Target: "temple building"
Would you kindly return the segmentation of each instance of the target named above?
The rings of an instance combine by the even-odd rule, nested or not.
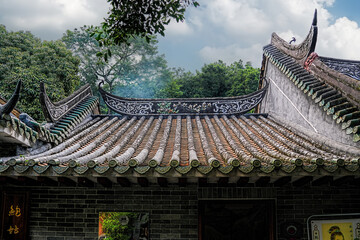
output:
[[[317,21],[316,12],[308,35],[301,44],[288,43],[273,32],[270,44],[264,47],[259,87],[257,91],[245,96],[222,98],[172,99],[133,99],[113,95],[105,91],[100,83],[98,89],[104,102],[115,114],[99,114],[99,99],[92,94],[89,84],[84,86],[62,101],[55,103],[49,100],[44,83],[39,91],[44,114],[48,124],[40,125],[29,116],[14,109],[21,90],[21,82],[16,86],[12,98],[0,105],[0,139],[1,239],[38,239],[42,240],[89,239],[102,239],[114,233],[107,227],[107,219],[115,216],[118,225],[116,232],[126,239],[201,239],[302,240],[306,239],[319,240],[342,234],[346,240],[360,238],[360,62],[323,57],[316,55]]]

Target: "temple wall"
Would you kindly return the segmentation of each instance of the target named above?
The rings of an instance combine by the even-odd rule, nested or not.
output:
[[[332,186],[328,183],[324,185],[314,186],[310,183],[301,187],[294,187],[290,183],[281,188],[270,185],[259,187],[250,184],[244,188],[230,185],[226,187],[210,186],[201,187],[197,184],[190,184],[186,187],[180,187],[176,185],[170,185],[162,188],[155,184],[148,187],[141,187],[137,185],[130,187],[113,186],[112,188],[104,188],[96,183],[94,187],[84,187],[16,186],[4,185],[0,187],[1,191],[30,191],[29,218],[28,224],[30,239],[43,240],[64,240],[97,239],[99,213],[105,211],[121,211],[148,212],[150,220],[150,239],[155,240],[162,239],[185,240],[192,240],[199,239],[198,233],[199,213],[198,208],[200,200],[231,200],[240,201],[246,199],[257,200],[272,199],[275,203],[277,240],[290,239],[283,236],[281,229],[282,223],[298,222],[302,229],[301,236],[293,239],[306,240],[306,219],[312,215],[321,214],[343,214],[360,212],[360,187],[348,185]]]
[[[325,111],[315,103],[313,99],[303,92],[285,75],[275,66],[272,63],[268,62],[266,72],[266,77],[270,79],[269,88],[264,100],[262,102],[260,108],[260,112],[265,113],[269,113],[274,116],[280,116],[288,121],[306,128],[315,133],[314,127],[318,133],[339,142],[358,147],[358,143],[353,142],[352,135],[347,135],[341,128],[341,124],[337,124],[332,118],[332,116],[327,115]]]

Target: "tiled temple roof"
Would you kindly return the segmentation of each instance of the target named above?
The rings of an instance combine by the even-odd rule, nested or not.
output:
[[[51,126],[49,130],[51,134],[56,135],[56,139],[55,144],[59,144],[67,138],[77,126],[79,124],[89,115],[98,104],[98,98],[93,96],[87,96],[74,107],[65,115],[61,118],[52,126]]]
[[[234,176],[257,174],[278,174],[282,175],[298,173],[311,173],[322,170],[329,173],[342,169],[347,172],[352,173],[359,170],[360,151],[345,151],[326,146],[293,129],[287,127],[267,115],[249,114],[250,115],[168,116],[153,116],[147,117],[94,115],[87,123],[80,126],[74,130],[67,140],[46,152],[40,154],[15,158],[2,159],[0,167],[0,174],[13,173],[41,174],[54,176],[69,175],[99,175],[130,176],[138,174],[148,176],[189,176],[198,177],[215,174]]]
[[[332,116],[334,121],[339,124],[342,124],[342,129],[348,134],[352,134],[355,142],[360,141],[360,114],[359,107],[349,100],[344,94],[334,87],[324,81],[319,79],[310,73],[302,66],[293,59],[283,53],[271,44],[264,47],[264,55],[287,76],[296,86],[313,99],[314,103],[323,109],[327,114]]]
[[[241,183],[250,179],[257,179],[261,182],[271,182],[282,185],[292,181],[306,182],[315,179],[334,177],[341,179],[360,175],[360,149],[333,141],[295,126],[273,115],[245,113],[258,105],[263,99],[268,87],[268,81],[264,76],[261,80],[262,89],[245,96],[226,98],[182,99],[136,99],[117,97],[98,87],[106,105],[120,115],[88,115],[95,110],[98,100],[92,96],[89,86],[85,86],[70,97],[58,103],[52,103],[47,96],[43,85],[41,93],[46,118],[54,124],[49,133],[57,136],[51,148],[41,153],[31,153],[26,155],[0,158],[0,180],[12,182],[17,175],[30,181],[37,177],[37,182],[48,181],[51,185],[54,180],[70,182],[76,177],[79,184],[84,182],[90,185],[96,178],[98,183],[109,186],[116,181],[122,185],[129,186],[129,180],[141,182],[145,179],[157,179],[159,185],[178,178],[181,185],[186,178],[190,181],[205,179],[227,179],[231,182]],[[356,96],[344,92],[332,84],[326,82],[311,70],[317,59],[305,70],[303,66],[315,48],[317,32],[315,13],[313,24],[307,39],[301,44],[294,46],[287,43],[274,34],[270,45],[264,47],[264,56],[281,70],[292,82],[308,95],[339,123],[343,124],[345,131],[354,135],[354,141],[359,141],[359,112],[356,102]]]
[[[13,118],[11,115],[14,111],[15,106],[19,99],[21,86],[21,81],[18,81],[17,85],[11,98],[7,102],[0,106],[0,142],[7,142],[11,143],[20,144],[28,147],[35,143],[38,138],[39,138],[39,134],[35,131],[26,125],[18,119],[19,115],[17,116],[14,115]]]

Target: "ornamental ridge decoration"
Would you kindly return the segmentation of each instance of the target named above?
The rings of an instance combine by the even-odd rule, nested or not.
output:
[[[320,57],[320,60],[326,65],[330,68],[341,73],[357,80],[360,80],[360,61],[356,61],[346,60],[336,59],[324,57]]]
[[[78,90],[68,97],[56,103],[52,103],[47,94],[43,83],[41,83],[40,101],[41,101],[44,114],[46,117],[47,121],[53,122],[57,122],[62,117],[66,114],[72,109],[79,103],[87,97],[92,95],[90,85],[86,85]]]
[[[265,95],[268,85],[267,81],[265,79],[263,88],[253,93],[247,95],[236,97],[219,98],[179,99],[141,99],[125,98],[113,95],[107,92],[101,88],[102,81],[99,85],[99,90],[106,105],[112,110],[123,115],[137,115],[141,116],[146,115],[180,115],[184,114],[191,115],[207,115],[238,114],[242,114],[247,112],[258,105],[261,102]]]

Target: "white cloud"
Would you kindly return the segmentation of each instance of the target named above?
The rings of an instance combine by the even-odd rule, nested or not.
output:
[[[314,9],[318,8],[318,22],[319,32],[316,50],[320,55],[338,58],[353,59],[359,59],[360,45],[360,26],[347,18],[334,19],[329,10],[336,0],[199,0],[201,5],[197,8],[189,7],[186,12],[186,21],[178,23],[172,21],[166,28],[166,37],[160,41],[164,46],[166,56],[172,66],[190,65],[190,70],[199,69],[204,63],[221,59],[229,63],[241,59],[245,62],[250,61],[256,66],[260,66],[262,55],[262,47],[270,43],[271,32],[275,32],[288,41],[294,36],[297,40],[296,44],[300,43],[306,36],[310,28]],[[109,6],[106,0],[0,0],[0,24],[4,24],[10,31],[27,30],[44,39],[48,40],[61,38],[66,29],[73,29],[85,25],[98,25],[106,17]]]
[[[256,4],[260,1],[230,0],[211,0],[207,5],[206,15],[212,24],[223,28],[227,34],[234,36],[241,36],[246,34],[255,35],[261,34],[265,30],[269,27],[269,22],[263,10]]]
[[[233,44],[223,47],[211,47],[207,46],[201,49],[199,53],[203,60],[207,63],[216,62],[214,61],[221,60],[225,62],[225,63],[230,64],[236,61],[241,60],[245,62],[250,61],[253,66],[258,66],[261,61],[262,50],[262,46],[259,44],[254,44],[248,48],[244,48],[237,44]]]
[[[63,33],[68,29],[73,29],[85,25],[98,25],[106,15],[109,6],[106,1],[90,0],[51,0],[34,0],[30,1],[26,0],[2,0],[2,6],[0,9],[0,23],[4,24],[10,30],[16,31],[21,30],[28,30],[44,39],[49,40],[61,38]]]
[[[360,28],[356,22],[352,21],[345,17],[337,19],[335,23],[323,29],[320,29],[316,50],[320,55],[338,58],[360,60]]]
[[[295,44],[301,43],[308,33],[311,26],[314,10],[317,8],[319,33],[316,51],[321,55],[339,58],[359,58],[358,54],[360,49],[353,45],[360,45],[355,43],[360,42],[360,28],[356,23],[346,18],[334,20],[327,8],[332,6],[335,0],[247,0],[208,0],[205,2],[200,2],[201,8],[191,11],[190,17],[196,15],[202,26],[202,31],[198,34],[202,35],[203,43],[198,52],[201,59],[206,62],[217,61],[219,58],[227,62],[235,61],[241,58],[244,61],[252,61],[254,66],[260,66],[262,55],[262,47],[271,42],[270,41],[271,32],[275,32],[285,40],[290,41],[294,36],[297,40]]]
[[[177,22],[174,20],[173,19],[166,27],[166,34],[170,36],[188,35],[193,34],[193,30],[186,21],[180,22],[182,21]]]

